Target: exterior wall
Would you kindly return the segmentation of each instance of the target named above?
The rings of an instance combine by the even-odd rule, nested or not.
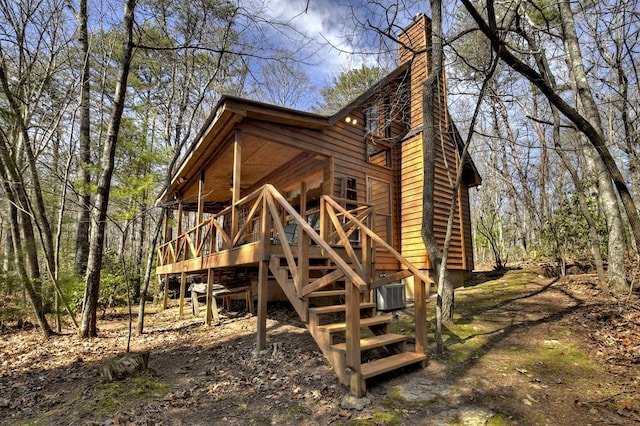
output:
[[[429,44],[428,33],[430,33],[430,21],[422,14],[416,17],[413,23],[402,32],[399,36],[400,45],[399,48],[399,62],[403,63],[407,61],[411,61],[410,73],[411,77],[410,84],[411,89],[410,106],[410,113],[409,128],[414,129],[422,125],[423,120],[422,86],[428,75],[428,55],[426,49]]]
[[[259,188],[268,183],[273,185],[281,191],[290,186],[301,181],[305,178],[323,171],[325,178],[325,183],[328,178],[330,167],[330,159],[316,159],[312,154],[304,153],[289,163],[282,169],[270,175],[250,188],[245,191],[250,194],[255,189]]]

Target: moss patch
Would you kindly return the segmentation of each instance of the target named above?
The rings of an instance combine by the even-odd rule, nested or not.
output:
[[[370,418],[364,419],[356,419],[352,420],[347,423],[348,425],[369,426],[383,425],[387,426],[391,426],[398,425],[402,424],[403,416],[400,412],[396,411],[387,411],[383,412],[379,411],[373,413]]]
[[[41,422],[45,424],[60,423],[69,423],[80,418],[91,416],[112,416],[129,407],[138,404],[142,401],[149,401],[162,399],[169,392],[169,385],[160,381],[151,374],[142,374],[126,380],[100,384],[95,386],[91,392],[70,401],[45,414],[42,418],[34,419],[35,423]]]

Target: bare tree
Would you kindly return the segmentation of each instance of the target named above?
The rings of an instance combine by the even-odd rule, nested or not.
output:
[[[123,25],[124,35],[122,56],[120,61],[119,76],[115,89],[113,110],[109,121],[109,125],[100,162],[100,173],[98,177],[94,204],[92,208],[92,220],[89,252],[85,282],[85,291],[83,301],[79,334],[83,337],[92,337],[97,335],[97,310],[104,243],[105,230],[112,177],[114,168],[115,151],[126,98],[127,85],[134,48],[133,37],[134,12],[137,0],[127,0],[124,8]]]
[[[79,156],[81,172],[81,182],[78,221],[76,232],[75,265],[75,272],[81,277],[86,271],[89,249],[89,238],[91,195],[89,189],[91,182],[90,164],[91,160],[90,93],[91,85],[90,66],[87,0],[79,0],[79,9],[76,14],[78,23],[78,38],[81,62],[80,87],[80,100],[79,104],[80,114],[79,132],[80,150]]]

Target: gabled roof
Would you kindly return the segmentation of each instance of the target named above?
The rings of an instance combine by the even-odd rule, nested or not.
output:
[[[373,96],[377,92],[392,81],[399,77],[409,69],[410,61],[406,61],[369,88],[369,89],[354,99],[332,116],[329,118],[329,122],[332,126],[346,116],[351,111],[359,107]]]
[[[187,150],[172,178],[169,188],[164,188],[158,200],[162,200],[197,177],[200,169],[227,139],[231,138],[237,124],[244,119],[248,118],[300,127],[307,129],[320,131],[334,125],[341,120],[353,110],[359,108],[373,97],[379,91],[391,82],[399,78],[410,69],[411,61],[405,61],[359,96],[355,98],[339,111],[330,116],[293,109],[248,99],[227,95],[222,96]],[[469,182],[474,186],[480,184],[481,178],[472,160],[469,156],[464,165],[465,169],[465,181]],[[461,153],[462,147],[462,140],[453,122],[449,130]]]

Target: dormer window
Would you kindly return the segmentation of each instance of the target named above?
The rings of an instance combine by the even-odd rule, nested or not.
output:
[[[380,130],[379,125],[379,113],[377,104],[373,104],[373,105],[365,110],[365,128],[367,135],[378,135]]]

